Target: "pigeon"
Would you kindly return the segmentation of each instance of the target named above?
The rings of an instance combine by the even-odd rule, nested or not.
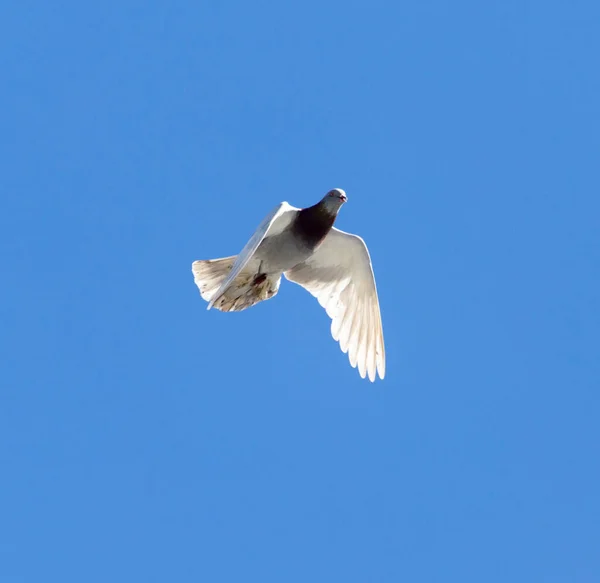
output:
[[[288,280],[298,284],[316,297],[331,319],[331,332],[344,353],[348,353],[351,366],[358,369],[361,377],[375,381],[376,372],[382,380],[385,375],[385,352],[382,325],[377,290],[369,252],[363,239],[356,235],[336,229],[333,225],[342,206],[347,200],[346,192],[337,188],[330,191],[315,205],[300,210],[283,201],[266,216],[239,255],[192,262],[192,272],[201,297],[208,302],[208,309],[213,307],[224,312],[240,311],[273,297],[278,293],[282,275]]]

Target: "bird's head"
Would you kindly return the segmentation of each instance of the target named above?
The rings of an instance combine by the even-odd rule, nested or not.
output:
[[[329,191],[324,197],[321,202],[328,211],[332,214],[337,214],[343,204],[347,201],[347,197],[344,190],[336,188]]]

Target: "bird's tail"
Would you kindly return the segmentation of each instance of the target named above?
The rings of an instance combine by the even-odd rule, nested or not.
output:
[[[225,292],[213,306],[218,309],[225,312],[232,311],[241,311],[259,302],[273,297],[278,291],[281,277],[274,278],[264,275],[258,275],[255,271],[244,269],[227,288]],[[201,297],[209,302],[233,266],[237,255],[219,259],[195,261],[192,265],[194,280],[200,291]]]

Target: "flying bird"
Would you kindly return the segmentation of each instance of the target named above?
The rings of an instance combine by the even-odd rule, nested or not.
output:
[[[347,199],[345,192],[337,188],[330,191],[315,205],[300,210],[283,201],[266,216],[239,255],[216,259],[195,261],[192,265],[194,280],[203,299],[209,302],[208,309],[213,307],[224,312],[243,310],[276,295],[279,289],[282,274],[289,280],[300,285],[316,297],[331,319],[331,332],[343,352],[348,354],[351,365],[358,368],[361,377],[374,381],[377,373],[382,380],[385,375],[385,349],[378,296],[369,252],[362,238],[337,229],[333,226],[339,211]]]

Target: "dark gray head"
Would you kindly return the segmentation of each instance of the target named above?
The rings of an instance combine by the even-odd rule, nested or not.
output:
[[[329,191],[322,199],[321,203],[327,211],[336,216],[342,205],[347,201],[347,197],[344,190],[336,188]]]
[[[340,189],[333,189],[328,192],[319,203],[307,208],[301,210],[298,214],[293,224],[292,228],[295,233],[304,243],[308,248],[315,248],[325,237],[332,227],[339,211],[343,204],[347,199],[345,192]]]

